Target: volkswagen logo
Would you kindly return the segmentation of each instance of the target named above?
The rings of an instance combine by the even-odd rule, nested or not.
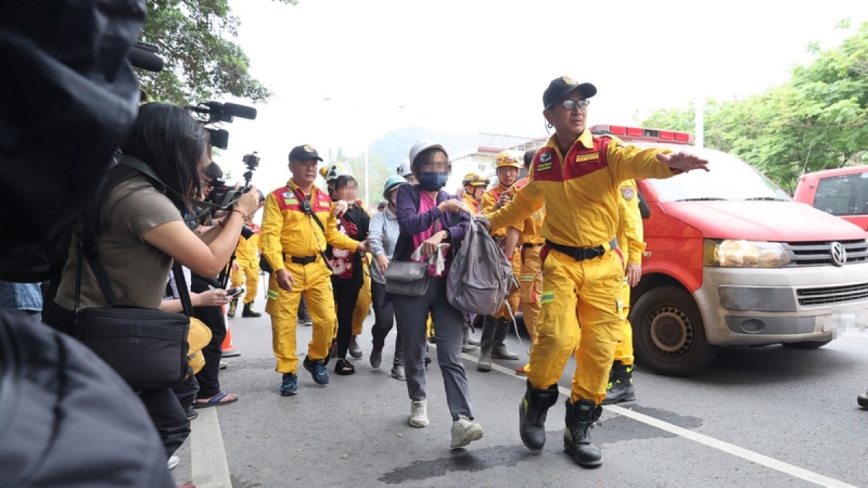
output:
[[[839,242],[833,242],[830,247],[831,258],[832,262],[835,266],[843,266],[847,260],[847,256],[846,251],[843,245]]]

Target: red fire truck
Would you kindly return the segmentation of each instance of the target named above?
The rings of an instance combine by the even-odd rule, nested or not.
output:
[[[644,222],[645,249],[642,281],[633,290],[630,317],[634,331],[634,349],[638,363],[660,374],[683,376],[702,370],[712,362],[721,347],[779,344],[796,349],[815,349],[832,341],[836,328],[851,320],[863,320],[868,312],[868,244],[864,230],[814,208],[793,201],[783,190],[741,159],[722,152],[690,146],[693,137],[689,133],[637,127],[596,126],[589,129],[608,131],[626,142],[644,147],[662,147],[694,153],[708,160],[710,172],[697,171],[662,180],[638,180],[638,191],[651,210]]]

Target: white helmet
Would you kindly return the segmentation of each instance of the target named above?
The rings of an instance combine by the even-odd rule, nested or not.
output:
[[[405,178],[411,175],[412,173],[410,162],[409,158],[405,158],[400,164],[397,169],[397,175]]]
[[[409,155],[409,159],[411,166],[415,161],[416,157],[421,153],[428,149],[435,148],[441,150],[445,154],[449,155],[443,147],[443,146],[429,139],[424,139],[417,142],[411,149]]]
[[[327,183],[335,180],[339,177],[344,175],[353,176],[351,169],[346,165],[342,163],[334,163],[326,167],[325,175],[323,177]]]

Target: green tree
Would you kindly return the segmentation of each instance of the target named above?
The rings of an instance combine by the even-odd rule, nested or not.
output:
[[[231,12],[228,0],[146,0],[148,15],[139,40],[158,46],[160,55],[165,61],[164,69],[159,74],[138,69],[142,87],[151,99],[165,101],[181,105],[201,102],[228,94],[258,102],[266,100],[271,96],[271,92],[247,72],[251,62],[240,46],[234,43],[240,21]],[[274,0],[287,4],[296,4],[297,0]]]
[[[795,68],[789,82],[744,99],[719,102],[710,99],[704,115],[705,146],[735,154],[756,167],[791,193],[802,173],[851,164],[860,164],[868,147],[868,22],[840,45],[824,51],[815,44],[808,48],[816,57],[808,64]],[[693,106],[684,110],[657,110],[644,121],[643,125],[682,130],[693,130]],[[850,28],[846,22],[838,27]]]

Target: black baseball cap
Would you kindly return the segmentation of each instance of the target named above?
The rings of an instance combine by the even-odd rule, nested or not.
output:
[[[320,161],[324,160],[319,156],[317,152],[312,146],[308,145],[301,145],[293,148],[289,155],[289,160],[305,160],[316,159]]]
[[[566,76],[562,76],[551,81],[543,96],[544,108],[548,109],[553,104],[566,95],[578,89],[586,99],[593,97],[597,92],[596,87],[590,83],[582,83],[580,84],[571,78]]]

